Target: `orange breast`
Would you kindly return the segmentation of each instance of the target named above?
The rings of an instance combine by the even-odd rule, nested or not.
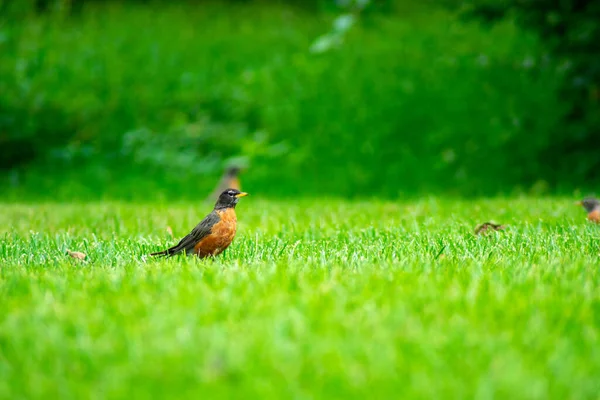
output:
[[[198,242],[194,248],[195,253],[198,257],[202,258],[210,256],[215,256],[221,253],[231,244],[236,233],[237,220],[234,208],[228,208],[230,209],[216,211],[220,217],[220,221],[213,226],[210,234]]]
[[[593,222],[598,223],[600,223],[600,210],[594,210],[588,214],[588,219]]]

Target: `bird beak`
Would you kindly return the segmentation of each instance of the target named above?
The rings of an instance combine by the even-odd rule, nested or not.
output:
[[[584,205],[583,204],[583,202],[581,201],[577,201],[573,204],[580,206]]]
[[[238,194],[234,197],[238,198],[247,196],[249,194],[246,192],[242,192]]]

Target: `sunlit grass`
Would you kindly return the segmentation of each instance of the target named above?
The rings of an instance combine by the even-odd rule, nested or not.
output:
[[[468,201],[426,199],[416,202],[348,202],[325,200],[281,203],[248,197],[238,205],[239,233],[232,246],[219,259],[200,261],[193,258],[147,259],[146,254],[166,247],[185,234],[209,211],[206,207],[184,203],[174,205],[105,203],[81,204],[2,205],[0,259],[0,398],[192,397],[208,392],[212,396],[295,398],[313,397],[514,398],[595,398],[600,391],[600,278],[599,273],[600,227],[587,224],[583,211],[572,205],[572,199],[507,199]],[[476,224],[491,219],[508,225],[507,230],[483,238],[472,235]],[[87,262],[71,259],[65,252],[67,248],[88,254]],[[174,238],[166,232],[172,226]]]

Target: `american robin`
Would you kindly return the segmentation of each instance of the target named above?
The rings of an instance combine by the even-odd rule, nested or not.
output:
[[[588,220],[596,223],[600,223],[600,201],[595,198],[589,197],[577,202],[576,204],[583,206],[586,211],[588,216]]]
[[[220,180],[215,188],[211,193],[206,200],[208,202],[216,201],[215,200],[224,190],[228,189],[232,189],[241,190],[239,175],[242,169],[238,166],[229,166],[224,172]]]
[[[205,217],[195,228],[176,245],[166,250],[150,254],[152,256],[172,256],[184,252],[188,254],[194,254],[201,258],[209,257],[213,257],[223,252],[232,242],[236,233],[236,228],[237,220],[235,211],[235,207],[241,197],[247,196],[247,193],[234,189],[227,189],[221,193],[212,212]]]
[[[484,222],[476,227],[474,231],[475,235],[483,235],[487,233],[492,230],[494,231],[503,230],[505,229],[505,225],[502,225],[491,222]]]

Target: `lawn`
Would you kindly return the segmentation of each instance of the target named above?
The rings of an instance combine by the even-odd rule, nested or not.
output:
[[[239,232],[232,246],[214,262],[182,257],[164,260],[146,259],[143,255],[174,243],[207,213],[209,207],[190,203],[168,204],[95,203],[79,204],[3,204],[0,218],[0,398],[200,398],[428,398],[593,399],[600,393],[600,277],[599,271],[600,227],[591,225],[571,198],[531,198],[460,200],[432,198],[415,201],[383,201],[301,200],[297,202],[269,201],[255,197],[243,198],[238,206]],[[484,238],[472,235],[474,225],[491,219],[508,225],[507,229]],[[89,262],[73,259],[64,254],[67,248],[87,253]],[[170,225],[176,238],[166,233]]]

